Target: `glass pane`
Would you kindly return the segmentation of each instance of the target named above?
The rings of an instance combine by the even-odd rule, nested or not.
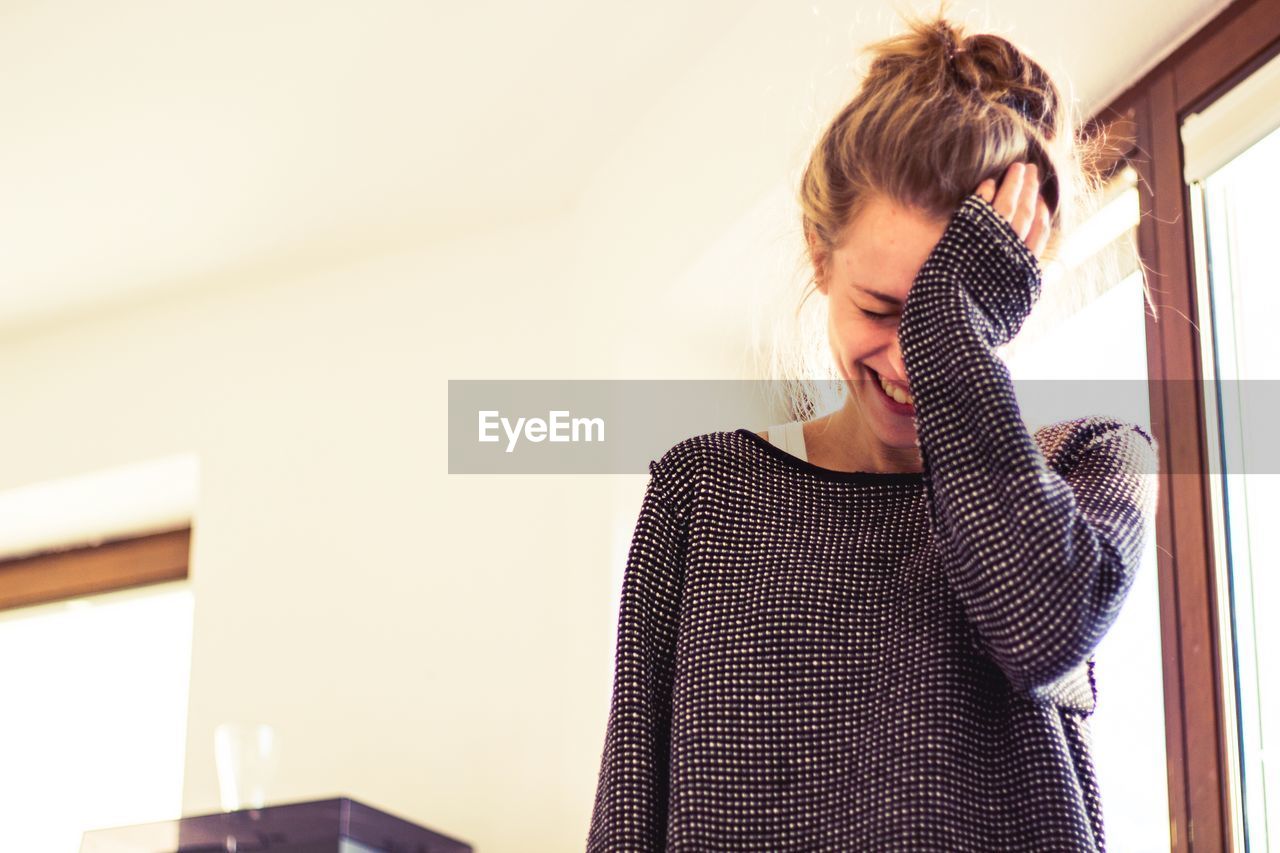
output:
[[[154,586],[8,612],[0,618],[0,680],[6,700],[0,704],[0,796],[4,817],[0,849],[38,853],[76,853],[84,830],[179,817],[184,765],[193,601],[188,583]]]
[[[1271,241],[1275,239],[1275,201],[1280,188],[1280,130],[1274,131],[1202,180],[1190,185],[1198,229],[1197,250],[1203,326],[1209,326],[1207,364],[1216,392],[1209,429],[1216,439],[1219,462],[1215,467],[1219,566],[1225,575],[1226,603],[1233,682],[1241,815],[1247,850],[1268,851],[1270,838],[1280,832],[1280,758],[1268,756],[1265,747],[1280,740],[1280,693],[1267,665],[1280,655],[1280,622],[1266,616],[1280,605],[1280,587],[1274,567],[1280,556],[1280,536],[1274,518],[1280,510],[1280,472],[1251,470],[1249,448],[1264,448],[1263,426],[1270,424],[1272,412],[1250,411],[1248,403],[1261,398],[1247,387],[1280,378],[1280,348],[1273,324],[1280,306]]]
[[[1145,317],[1146,305],[1136,245],[1139,204],[1134,170],[1125,168],[1109,186],[1095,215],[1078,231],[1082,238],[1061,254],[1066,262],[1084,270],[1086,263],[1103,273],[1091,278],[1062,279],[1073,271],[1046,265],[1043,297],[1005,359],[1015,381],[1042,397],[1059,397],[1070,407],[1090,398],[1088,383],[1123,381],[1123,389],[1139,398],[1134,410],[1061,412],[1053,419],[1107,413],[1150,428],[1146,389],[1147,367]],[[1098,695],[1096,709],[1089,719],[1108,849],[1140,853],[1168,853],[1170,843],[1159,595],[1155,536],[1152,530],[1134,582],[1117,619],[1094,653]],[[1040,393],[1042,382],[1065,383],[1048,394]],[[1038,412],[1026,408],[1024,415],[1031,419]]]

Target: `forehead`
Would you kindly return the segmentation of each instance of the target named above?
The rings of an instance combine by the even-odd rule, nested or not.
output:
[[[845,281],[903,297],[926,259],[946,229],[947,221],[913,208],[904,207],[881,196],[874,196],[866,202],[863,208],[846,229],[841,243],[834,253],[836,272]]]

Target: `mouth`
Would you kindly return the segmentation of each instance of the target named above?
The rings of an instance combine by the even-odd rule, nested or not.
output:
[[[867,366],[867,371],[872,375],[871,383],[876,389],[878,398],[894,413],[902,415],[915,414],[914,401],[910,394],[900,386],[887,382],[874,370]]]

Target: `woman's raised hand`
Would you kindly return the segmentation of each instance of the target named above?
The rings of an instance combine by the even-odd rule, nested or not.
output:
[[[989,178],[980,183],[975,192],[994,207],[1005,218],[1024,241],[1038,261],[1046,246],[1050,233],[1050,210],[1039,190],[1040,184],[1037,167],[1034,163],[1019,162],[1012,163],[1006,172],[998,189],[994,178]]]

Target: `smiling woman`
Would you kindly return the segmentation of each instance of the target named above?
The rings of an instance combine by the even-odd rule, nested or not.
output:
[[[802,219],[817,292],[827,298],[830,354],[848,392],[840,409],[801,425],[802,460],[748,429],[693,435],[654,461],[624,574],[613,696],[587,850],[1103,850],[1106,827],[1091,757],[1089,720],[1097,697],[1092,654],[1127,599],[1157,500],[1155,440],[1140,425],[1087,415],[1028,432],[998,348],[1015,337],[1042,291],[1041,255],[1056,239],[1084,176],[1075,157],[1073,128],[1056,86],[1040,66],[1001,36],[971,35],[941,18],[912,22],[908,33],[871,46],[876,58],[861,89],[819,140],[800,185]]]

